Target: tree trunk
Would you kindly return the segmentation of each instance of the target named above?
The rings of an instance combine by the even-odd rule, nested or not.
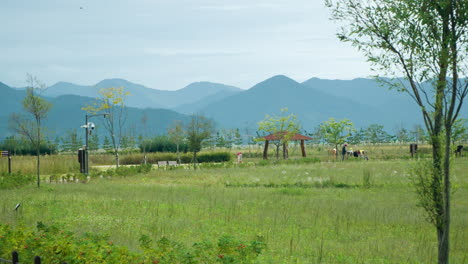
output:
[[[302,155],[302,157],[306,157],[305,147],[305,143],[304,140],[301,140],[300,143]]]
[[[37,187],[40,188],[40,145],[41,141],[40,124],[41,124],[40,119],[36,119],[37,121],[37,143],[36,147],[37,163]]]
[[[119,168],[120,164],[119,155],[118,151],[115,152],[116,164],[116,168]]]
[[[263,154],[263,159],[266,159],[264,160],[268,159],[268,154],[269,140],[266,140],[265,143]]]
[[[181,162],[179,150],[179,144],[176,144],[177,150],[177,155],[178,163],[181,164]]]
[[[37,156],[37,187],[40,188],[40,147],[39,147],[36,152]]]
[[[444,179],[443,192],[443,201],[444,213],[441,220],[442,223],[441,234],[439,241],[439,263],[449,264],[450,224],[451,220],[450,215],[451,212],[450,207],[450,192],[451,188],[450,177],[450,160],[451,150],[450,146],[451,140],[451,125],[446,125],[445,144],[445,148],[443,170]]]
[[[193,162],[194,170],[196,170],[196,156],[197,152],[194,151],[193,156]]]
[[[445,255],[448,253],[446,249],[445,233],[445,229],[443,221],[444,215],[445,214],[443,196],[443,187],[444,189],[442,178],[443,173],[442,168],[442,149],[440,140],[440,136],[432,136],[433,158],[433,176],[431,188],[432,190],[432,199],[434,203],[436,214],[435,224],[437,233],[438,243],[438,264],[446,264]]]
[[[280,159],[279,158],[279,152],[280,144],[276,143],[275,142],[276,148],[276,160]]]
[[[287,159],[287,143],[283,143],[283,159]]]
[[[447,75],[449,60],[449,49],[447,40],[449,39],[449,27],[448,16],[444,15],[442,23],[443,27],[442,39],[444,40],[440,54],[438,63],[440,67],[440,71],[436,86],[436,95],[434,109],[434,128],[432,136],[434,176],[434,186],[432,186],[434,194],[433,200],[435,204],[437,214],[436,225],[438,241],[438,264],[449,264],[449,244],[448,240],[449,236],[449,227],[445,221],[450,219],[448,208],[446,207],[446,203],[449,203],[449,200],[445,201],[444,200],[449,198],[450,187],[448,180],[449,172],[445,170],[445,161],[442,167],[442,161],[443,157],[442,153],[441,134],[443,124],[444,94],[447,84]],[[446,135],[450,135],[450,131],[446,131]],[[441,12],[446,12],[446,9]],[[445,149],[451,145],[449,144]],[[450,138],[444,140],[450,140]],[[449,158],[450,156],[445,157]]]

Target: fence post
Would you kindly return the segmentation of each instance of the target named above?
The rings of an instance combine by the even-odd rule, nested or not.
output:
[[[35,256],[34,260],[34,264],[41,264],[41,260],[39,256]]]
[[[8,158],[8,173],[11,174],[11,159],[12,159],[9,151]]]
[[[14,251],[12,253],[12,262],[13,264],[17,264],[19,263],[19,259],[18,252]]]

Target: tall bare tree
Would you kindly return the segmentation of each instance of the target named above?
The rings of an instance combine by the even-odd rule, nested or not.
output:
[[[37,172],[37,186],[40,187],[40,147],[43,142],[43,131],[42,122],[46,117],[52,106],[52,105],[40,96],[41,92],[46,86],[35,77],[27,73],[27,79],[26,96],[21,103],[26,114],[15,113],[10,116],[10,126],[15,132],[28,139],[31,144],[36,151],[37,160],[37,164],[36,168]]]
[[[83,110],[93,114],[102,113],[107,114],[104,122],[104,126],[110,136],[112,147],[115,157],[116,166],[119,167],[120,164],[119,159],[119,151],[121,147],[124,126],[127,118],[127,114],[125,102],[126,98],[130,93],[125,91],[124,87],[111,87],[109,88],[104,88],[99,91],[99,96],[93,103],[82,108]]]
[[[172,124],[168,129],[168,133],[170,140],[176,144],[177,157],[179,164],[181,163],[179,147],[184,141],[186,137],[186,132],[184,129],[182,122],[179,120],[175,120]]]
[[[428,214],[429,218],[436,228],[438,243],[438,263],[449,263],[450,200],[451,189],[450,176],[450,144],[452,136],[452,128],[457,119],[464,100],[468,92],[468,80],[458,77],[467,75],[468,31],[468,1],[464,0],[326,0],[326,4],[332,9],[332,18],[344,23],[338,36],[343,41],[348,42],[364,53],[375,71],[394,78],[386,83],[392,87],[407,93],[419,107],[432,145],[432,163],[429,177],[422,177],[423,182],[419,186],[424,189],[419,191],[422,205]],[[405,81],[396,77],[405,76]]]

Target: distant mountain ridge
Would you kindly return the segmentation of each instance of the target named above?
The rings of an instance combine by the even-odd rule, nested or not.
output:
[[[116,87],[124,87],[126,91],[130,92],[126,102],[128,106],[140,108],[165,108],[170,109],[174,108],[197,101],[214,94],[218,94],[222,95],[225,91],[227,96],[243,90],[233,86],[208,82],[196,82],[176,91],[160,90],[149,88],[143,85],[133,83],[123,79],[115,78],[113,79],[105,79],[92,86],[81,85],[65,82],[59,82],[49,87],[44,91],[43,95],[49,97],[56,97],[62,95],[74,95],[92,97],[94,98],[98,96],[98,91],[103,88]]]
[[[381,121],[387,114],[377,108],[342,97],[329,94],[302,84],[284,75],[278,75],[268,79],[241,93],[233,95],[210,105],[201,110],[208,116],[219,122],[224,126],[231,127],[242,127],[248,124],[255,124],[263,119],[266,114],[278,114],[281,108],[287,107],[290,113],[296,114],[301,122],[304,128],[310,130],[330,117],[350,119],[359,126],[365,126],[373,122]]]
[[[81,108],[94,99],[93,98],[74,95],[61,95],[54,98],[50,97],[45,97],[46,100],[52,103],[52,107],[46,119],[44,119],[43,124],[47,129],[47,133],[52,137],[63,135],[68,131],[72,129],[83,132],[80,127],[85,123],[85,112]],[[125,131],[136,136],[141,134],[146,136],[165,133],[168,127],[177,119],[187,123],[189,116],[167,109],[154,109],[150,108],[142,109],[132,107],[128,107]],[[25,91],[12,88],[0,82],[0,105],[6,106],[0,114],[0,140],[14,133],[9,127],[9,118],[12,113],[23,113],[22,101],[25,96]],[[89,121],[96,123],[97,130],[101,137],[107,134],[102,127],[101,118],[96,117]],[[146,125],[141,122],[144,115],[147,118]]]
[[[137,124],[143,111],[157,116],[160,120],[151,124],[159,133],[165,132],[168,122],[179,118],[187,121],[186,114],[201,113],[214,120],[220,128],[256,129],[258,122],[264,119],[266,114],[273,115],[279,113],[280,108],[289,107],[289,112],[297,115],[304,129],[310,131],[332,116],[337,119],[348,118],[359,128],[374,124],[384,125],[386,130],[391,131],[398,127],[410,128],[416,124],[422,124],[422,116],[419,109],[408,94],[390,90],[373,79],[358,78],[351,80],[329,80],[313,78],[300,83],[284,75],[277,75],[265,80],[246,90],[231,86],[207,82],[196,82],[176,91],[156,90],[121,79],[106,79],[93,86],[81,86],[63,82],[50,86],[44,93],[56,105],[61,107],[57,115],[51,112],[51,119],[46,122],[61,132],[64,128],[79,127],[80,122],[71,124],[71,120],[82,119],[84,112],[80,110],[83,105],[90,102],[100,88],[124,86],[132,95],[128,97],[127,105],[135,112],[130,123]],[[21,111],[20,102],[25,91],[11,88],[0,82],[1,102],[9,110],[0,113],[0,118],[5,121],[0,123],[0,132],[7,131],[8,115],[12,111]],[[468,108],[465,104],[459,117],[468,118]],[[63,121],[58,114],[73,113],[73,117]],[[64,95],[60,93],[81,93],[89,97],[82,97],[75,95]]]

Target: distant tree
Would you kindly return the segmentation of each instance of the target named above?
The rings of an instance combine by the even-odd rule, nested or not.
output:
[[[280,146],[283,146],[283,159],[288,159],[288,152],[287,147],[289,142],[295,134],[300,131],[300,125],[296,115],[292,114],[288,114],[288,108],[281,108],[280,111],[280,115],[274,116],[266,115],[265,119],[258,123],[258,131],[266,135],[271,134],[275,134],[278,139],[272,143],[276,145],[276,158],[279,159],[279,150]]]
[[[450,212],[451,189],[450,176],[450,167],[451,145],[453,126],[458,117],[465,98],[468,93],[468,78],[463,79],[459,76],[466,76],[468,69],[467,59],[468,53],[468,1],[464,0],[326,0],[326,4],[332,8],[332,19],[342,22],[343,27],[338,36],[340,40],[350,43],[365,54],[375,72],[384,73],[387,79],[380,79],[391,87],[407,93],[419,107],[432,148],[431,169],[416,185],[421,203],[433,225],[436,227],[438,243],[438,264],[445,264],[449,262]],[[406,81],[401,81],[401,76],[405,77]]]
[[[15,155],[19,154],[24,147],[25,143],[23,138],[17,138],[17,137],[13,135],[4,139],[1,145],[1,149],[10,151],[13,155]]]
[[[358,144],[364,142],[366,139],[366,130],[362,128],[358,129],[360,130],[355,130],[355,131],[350,134],[352,135],[348,138],[348,142],[351,144]]]
[[[246,139],[246,141],[248,145],[249,155],[249,157],[252,157],[252,146],[257,144],[257,142],[255,140],[255,136],[253,135],[251,130],[248,125],[244,128],[245,135]]]
[[[406,128],[402,127],[398,127],[396,131],[396,139],[400,142],[409,142],[410,140],[410,135],[409,131]]]
[[[370,142],[371,143],[381,143],[388,142],[390,138],[390,136],[384,129],[384,125],[372,124],[366,128],[365,133],[366,140]]]
[[[352,122],[348,119],[336,120],[333,118],[329,118],[329,120],[323,122],[320,126],[325,141],[330,144],[334,146],[336,150],[336,154],[338,157],[339,149],[339,145],[344,144],[348,140],[352,133],[356,131]]]
[[[189,150],[193,152],[193,157],[192,161],[195,169],[196,169],[197,153],[201,151],[203,142],[211,136],[213,129],[213,125],[212,121],[208,119],[204,116],[200,114],[193,114],[190,118],[190,122],[186,126],[185,130],[187,135],[187,139]]]
[[[62,138],[62,147],[64,151],[71,152],[77,151],[83,144],[83,137],[79,136],[76,129],[71,129],[73,130],[68,130],[64,136]]]
[[[120,148],[123,149],[128,149],[130,147],[130,143],[129,136],[125,134],[124,133],[121,137],[120,142]]]
[[[458,119],[453,125],[452,138],[452,144],[454,144],[457,142],[464,142],[468,141],[468,128],[467,130],[468,124],[468,119],[460,118],[462,119]]]
[[[215,143],[216,147],[225,148],[231,149],[232,148],[234,144],[241,145],[242,143],[242,138],[240,134],[239,129],[222,129],[224,130],[217,131],[216,134],[215,139]]]
[[[422,142],[426,141],[426,135],[425,131],[422,127],[421,125],[416,125],[412,128],[414,129],[410,131],[411,137],[414,142]]]
[[[215,139],[215,143],[216,147],[223,148],[221,147],[226,147],[226,140],[224,136],[221,131],[217,131],[216,134]]]
[[[112,144],[109,138],[110,137],[105,136],[103,140],[103,144],[102,146],[104,150],[108,151],[112,150]]]
[[[148,136],[148,118],[147,113],[148,112],[144,111],[142,116],[140,120],[142,125],[142,129],[140,132],[140,133],[137,138],[137,143],[140,147],[140,148],[144,155],[144,162],[146,165],[147,159],[146,161],[146,156],[147,148],[148,144],[146,143],[145,142]]]
[[[124,87],[115,88],[114,86],[109,88],[104,88],[99,91],[99,96],[93,103],[82,108],[84,110],[91,114],[104,113],[109,115],[104,120],[104,126],[109,134],[115,158],[116,165],[118,168],[120,164],[119,159],[119,151],[121,147],[123,134],[123,130],[127,117],[127,111],[125,103],[126,97],[131,94],[125,91]]]
[[[95,151],[99,150],[100,144],[99,135],[98,137],[98,132],[97,128],[95,128],[90,136],[89,135],[88,144],[89,150],[94,151]]]
[[[323,143],[323,138],[322,131],[320,127],[320,125],[319,125],[315,127],[311,133],[305,132],[305,134],[306,134],[312,138],[313,139],[308,141],[313,144],[318,144]]]
[[[36,78],[28,74],[27,79],[26,97],[23,99],[22,104],[23,108],[27,115],[17,114],[12,114],[10,121],[11,126],[15,132],[24,137],[27,138],[35,150],[37,158],[37,187],[40,188],[40,155],[41,143],[43,142],[44,138],[42,122],[46,117],[52,106],[51,104],[37,94],[46,86]]]
[[[243,143],[242,135],[241,134],[239,128],[236,128],[234,131],[233,145],[234,144],[238,146],[242,145]]]
[[[168,134],[171,141],[176,144],[176,150],[178,162],[179,164],[181,163],[180,154],[180,150],[179,148],[181,144],[185,142],[186,136],[186,132],[183,125],[182,121],[176,119],[168,129]]]

